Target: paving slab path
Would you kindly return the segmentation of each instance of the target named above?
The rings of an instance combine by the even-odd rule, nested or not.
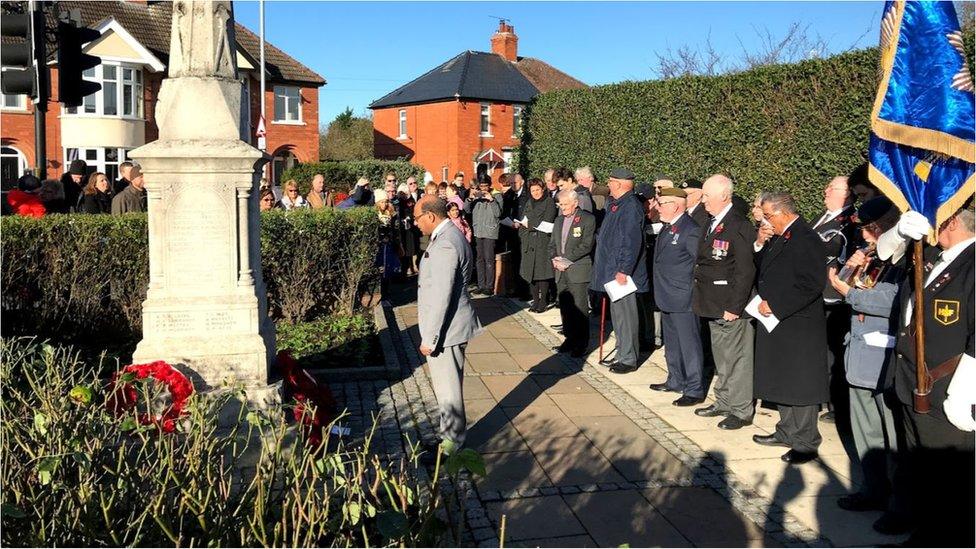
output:
[[[901,541],[875,534],[870,525],[879,513],[848,513],[837,508],[835,500],[857,484],[833,425],[820,424],[824,439],[821,460],[793,468],[779,460],[783,449],[758,446],[751,441],[752,434],[771,433],[776,413],[761,408],[754,426],[730,433],[715,428],[716,420],[696,417],[690,409],[671,406],[674,394],[652,392],[646,385],[665,379],[662,351],[647,356],[638,372],[616,376],[597,364],[596,349],[584,362],[550,350],[562,340],[551,325],[559,322],[558,312],[529,313],[522,302],[501,298],[478,298],[473,303],[486,331],[468,344],[463,386],[469,429],[467,445],[479,451],[486,461],[488,476],[461,488],[466,501],[465,545],[498,547],[501,518],[505,516],[505,545],[510,547],[699,546],[873,546]],[[382,339],[387,360],[399,361],[404,378],[395,381],[341,384],[340,390],[352,390],[352,400],[371,390],[371,412],[382,415],[383,438],[396,454],[396,432],[432,441],[438,412],[426,367],[416,348],[419,344],[415,302],[387,308],[388,332]],[[598,322],[593,319],[594,347]],[[612,335],[605,348],[614,348]]]

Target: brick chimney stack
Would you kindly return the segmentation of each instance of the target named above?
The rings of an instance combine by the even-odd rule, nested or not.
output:
[[[491,38],[491,42],[492,52],[501,56],[508,60],[513,62],[517,60],[517,47],[518,39],[514,31],[514,27],[510,25],[504,20],[500,20],[499,27],[495,34]]]

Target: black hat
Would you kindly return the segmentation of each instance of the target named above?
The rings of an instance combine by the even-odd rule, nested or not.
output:
[[[888,216],[895,216],[897,213],[897,209],[894,205],[891,200],[883,196],[879,196],[866,201],[857,209],[857,223],[863,226],[877,221]]]
[[[634,173],[630,170],[625,168],[618,168],[611,171],[610,178],[614,179],[629,180],[634,181],[635,177]]]
[[[74,175],[85,175],[87,171],[87,165],[85,161],[80,159],[74,159],[70,164],[69,170],[69,174]]]
[[[695,189],[702,189],[703,183],[697,179],[691,178],[683,182],[680,186],[681,188],[686,189],[692,188]]]
[[[634,192],[637,196],[643,199],[647,199],[655,197],[655,192],[652,186],[648,183],[641,183],[635,186]]]
[[[26,173],[19,178],[17,184],[19,189],[26,192],[32,192],[38,189],[41,185],[41,181],[37,177],[30,173]]]

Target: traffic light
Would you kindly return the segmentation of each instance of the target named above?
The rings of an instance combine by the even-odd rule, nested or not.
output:
[[[38,29],[36,37],[43,44],[43,16],[38,10],[26,13],[9,13],[0,18],[0,34],[2,34],[4,44],[0,52],[0,64],[5,68],[0,79],[0,87],[4,94],[17,95],[27,95],[36,100],[38,90],[35,57],[36,46],[34,28]],[[43,61],[40,66],[44,68]]]
[[[83,74],[86,70],[96,67],[101,63],[101,58],[83,53],[82,46],[102,36],[98,31],[80,26],[80,10],[72,10],[70,14],[62,14],[61,19],[58,24],[57,38],[58,42],[58,65],[59,75],[58,82],[59,102],[68,107],[77,107],[81,105],[85,97],[94,93],[101,89],[101,85],[84,79]]]

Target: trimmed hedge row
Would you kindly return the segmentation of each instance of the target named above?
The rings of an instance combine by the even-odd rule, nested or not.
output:
[[[735,74],[712,77],[691,76],[658,81],[620,83],[587,89],[557,91],[541,94],[532,105],[520,155],[521,165],[535,175],[552,166],[591,166],[597,178],[603,181],[614,167],[627,166],[637,174],[639,182],[649,180],[657,173],[679,180],[725,172],[737,182],[736,194],[750,200],[756,191],[781,189],[793,192],[806,216],[822,210],[822,189],[830,177],[848,173],[866,158],[870,118],[878,78],[879,52],[874,48],[796,64],[769,66]]]
[[[1,222],[3,263],[0,269],[2,332],[4,336],[35,335],[86,345],[107,344],[121,345],[141,338],[141,306],[148,282],[147,227],[145,214],[117,215],[51,215],[38,219],[15,216],[4,217]],[[373,209],[355,208],[344,211],[329,209],[310,211],[271,211],[262,214],[261,230],[262,268],[268,294],[268,307],[273,318],[297,324],[329,313],[348,314],[357,309],[359,293],[375,282],[378,221]]]
[[[359,177],[365,177],[369,178],[373,187],[380,187],[385,174],[391,171],[396,174],[399,182],[404,182],[408,176],[414,176],[418,178],[418,182],[422,183],[425,171],[423,167],[412,164],[404,160],[387,161],[383,160],[363,160],[361,161],[331,161],[302,164],[287,170],[281,175],[281,183],[291,179],[295,179],[302,194],[306,194],[310,188],[312,177],[317,173],[323,174],[326,188],[333,191],[348,192],[355,184]]]

